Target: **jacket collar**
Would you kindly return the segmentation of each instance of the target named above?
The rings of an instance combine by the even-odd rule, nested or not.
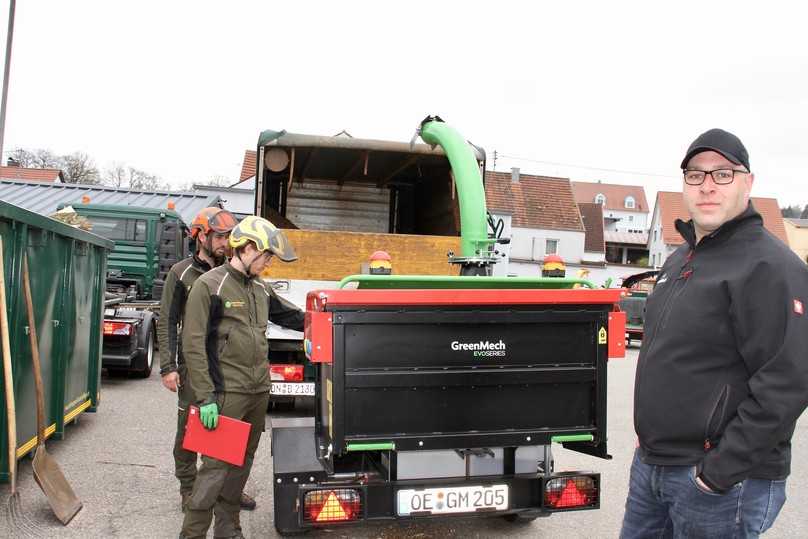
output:
[[[193,258],[193,265],[198,269],[202,271],[203,273],[208,271],[213,268],[204,260],[199,257],[198,253],[194,253]]]
[[[230,276],[243,286],[247,286],[254,279],[247,276],[232,266],[229,261],[223,264]]]
[[[702,246],[706,243],[713,243],[724,240],[730,237],[734,231],[743,226],[762,226],[763,222],[762,218],[750,201],[746,209],[736,217],[726,222],[710,234],[703,236],[698,245]],[[694,225],[692,219],[685,221],[678,219],[675,222],[676,229],[687,242],[692,250],[697,247]]]

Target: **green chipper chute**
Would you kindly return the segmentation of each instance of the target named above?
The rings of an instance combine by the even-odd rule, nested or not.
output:
[[[420,123],[413,141],[419,136],[426,143],[433,146],[438,145],[442,147],[449,160],[457,187],[461,226],[461,256],[450,255],[450,263],[461,265],[460,276],[491,275],[492,265],[498,261],[497,254],[492,247],[496,242],[507,243],[507,239],[489,238],[485,192],[480,167],[468,142],[453,128],[448,125],[438,116],[429,116]]]

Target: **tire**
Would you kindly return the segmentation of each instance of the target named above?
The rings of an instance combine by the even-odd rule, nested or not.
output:
[[[154,324],[149,320],[149,328],[145,337],[145,344],[142,351],[138,355],[134,362],[134,365],[130,372],[135,376],[141,378],[148,378],[151,374],[154,360],[155,344],[155,331]]]

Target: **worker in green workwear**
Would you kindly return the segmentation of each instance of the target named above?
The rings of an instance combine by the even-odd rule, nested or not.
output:
[[[234,251],[230,261],[206,273],[196,281],[189,295],[182,335],[182,349],[188,371],[191,388],[199,405],[201,422],[208,428],[216,429],[219,414],[251,423],[244,465],[239,467],[218,460],[203,456],[186,512],[180,537],[189,539],[205,537],[211,521],[214,506],[223,507],[235,523],[232,537],[241,537],[238,521],[239,497],[248,478],[261,434],[264,429],[270,386],[266,332],[269,319],[280,326],[302,331],[305,316],[297,307],[277,297],[273,290],[259,278],[274,255],[288,263],[297,258],[285,235],[266,219],[250,215],[233,228],[229,242]]]
[[[175,475],[180,483],[181,506],[184,511],[191,493],[197,472],[197,453],[183,449],[182,445],[187,417],[188,405],[194,402],[187,379],[187,370],[183,359],[180,338],[187,297],[193,283],[204,273],[226,262],[230,232],[238,222],[231,212],[218,207],[208,207],[201,210],[194,219],[190,228],[190,236],[196,240],[196,251],[193,256],[185,259],[172,266],[166,276],[162,294],[160,310],[162,316],[157,328],[157,334],[159,346],[162,383],[169,390],[178,394],[178,417],[174,448]],[[240,504],[242,509],[254,510],[257,502],[251,497],[243,493]]]

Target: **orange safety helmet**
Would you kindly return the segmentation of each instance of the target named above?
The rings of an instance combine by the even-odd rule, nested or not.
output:
[[[190,228],[190,234],[192,238],[197,238],[200,231],[207,235],[211,232],[226,233],[230,232],[236,225],[237,221],[231,212],[218,207],[208,207],[203,209],[196,215]]]

